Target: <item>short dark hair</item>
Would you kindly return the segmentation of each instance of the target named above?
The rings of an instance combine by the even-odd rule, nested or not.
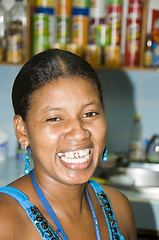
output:
[[[34,92],[47,83],[53,80],[57,80],[59,78],[77,77],[81,77],[90,81],[98,90],[99,95],[102,105],[103,105],[102,93],[102,89],[101,84],[98,78],[97,74],[90,64],[80,57],[68,51],[56,49],[50,49],[43,52],[39,53],[34,56],[27,62],[24,65],[19,72],[14,82],[12,90],[12,100],[15,113],[21,116],[24,121],[26,120],[27,111],[29,110],[31,97]]]

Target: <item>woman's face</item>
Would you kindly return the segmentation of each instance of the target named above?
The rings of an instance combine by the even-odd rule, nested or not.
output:
[[[99,159],[102,155],[105,146],[107,129],[102,106],[97,89],[87,80],[78,77],[74,78],[59,78],[58,80],[50,82],[33,94],[31,101],[31,106],[27,116],[26,124],[28,141],[31,148],[36,172],[38,169],[56,181],[67,184],[76,184],[83,183],[89,180],[98,164]]]

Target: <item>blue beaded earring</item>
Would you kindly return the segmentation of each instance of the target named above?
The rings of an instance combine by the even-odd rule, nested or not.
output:
[[[30,161],[29,154],[27,150],[27,148],[25,145],[25,150],[24,157],[25,163],[24,174],[27,175],[30,173]]]
[[[108,160],[107,152],[108,152],[107,148],[105,147],[103,154],[102,160],[105,162]]]

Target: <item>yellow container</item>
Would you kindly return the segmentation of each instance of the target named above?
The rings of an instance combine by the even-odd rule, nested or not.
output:
[[[85,59],[87,61],[92,65],[101,65],[102,57],[102,49],[101,47],[96,45],[91,44],[86,46]]]
[[[57,15],[71,15],[71,0],[57,0]]]
[[[66,50],[76,54],[77,55],[81,56],[81,58],[83,53],[82,50],[82,46],[81,46],[77,44],[73,44],[71,43],[66,45]]]
[[[74,15],[76,16],[72,16],[72,43],[82,45],[85,50],[85,47],[87,43],[87,36],[88,22],[88,18],[87,16],[79,15]]]
[[[111,45],[109,46],[104,47],[104,65],[109,66],[119,66],[120,64],[120,47],[118,46]]]
[[[34,0],[34,6],[39,7],[55,7],[55,5],[54,0]]]

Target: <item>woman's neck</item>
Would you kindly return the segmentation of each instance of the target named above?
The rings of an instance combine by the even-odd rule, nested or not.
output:
[[[51,206],[53,206],[58,209],[58,205],[64,209],[68,212],[72,214],[72,212],[80,213],[83,205],[88,204],[86,195],[85,190],[86,184],[67,185],[57,181],[48,176],[43,173],[40,172],[36,173],[36,169],[34,173],[34,174],[36,182],[49,202]]]

